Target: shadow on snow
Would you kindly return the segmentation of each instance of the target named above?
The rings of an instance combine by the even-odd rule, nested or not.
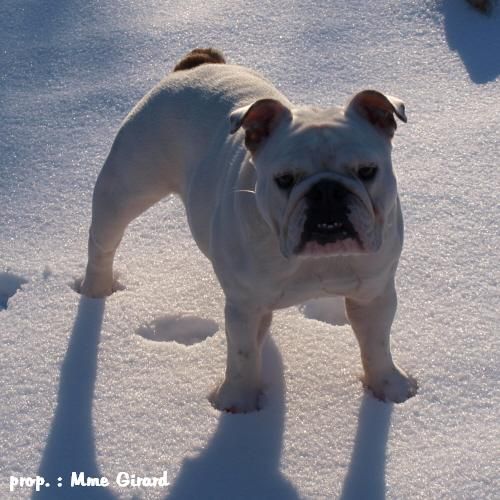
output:
[[[203,500],[228,498],[240,500],[249,499],[291,500],[300,498],[293,486],[280,471],[280,463],[283,437],[285,408],[285,387],[282,360],[279,352],[272,338],[268,337],[263,348],[263,377],[270,387],[270,393],[265,406],[260,412],[241,415],[221,414],[218,427],[208,445],[197,457],[186,459],[178,476],[170,487],[166,500],[205,499]]]
[[[261,412],[243,415],[221,414],[218,427],[207,447],[196,457],[185,460],[179,475],[170,486],[165,500],[186,499],[207,499],[232,498],[240,500],[257,498],[262,499],[296,500],[300,497],[290,482],[280,471],[285,412],[285,386],[281,356],[273,340],[269,336],[263,348],[263,367],[264,379],[270,387],[267,404]],[[84,472],[85,476],[102,477],[96,461],[95,440],[92,421],[92,408],[97,368],[97,354],[106,300],[90,299],[82,296],[68,347],[61,369],[57,405],[38,473],[52,485],[32,494],[33,499],[62,499],[111,500],[116,498],[110,488],[86,487],[70,488],[69,483],[71,472]],[[366,392],[360,406],[357,432],[349,469],[344,481],[341,500],[360,499],[381,500],[385,498],[385,459],[392,405],[379,402]],[[58,488],[58,478],[62,478],[62,486]]]
[[[483,84],[495,80],[500,74],[500,17],[498,9],[490,16],[482,14],[475,10],[464,1],[450,0],[443,0],[441,7],[443,13],[447,41],[451,49],[458,52],[465,66],[472,81],[478,84]]]
[[[384,500],[386,495],[385,474],[386,450],[393,404],[377,401],[367,390],[363,397],[359,412],[357,432],[348,472],[345,478],[340,499],[345,500]]]
[[[95,440],[92,422],[92,407],[97,369],[97,355],[105,304],[105,299],[91,299],[81,296],[78,311],[66,354],[61,368],[57,404],[38,474],[50,483],[50,487],[42,487],[40,492],[33,492],[32,499],[54,499],[111,500],[115,497],[108,488],[94,487],[69,487],[71,472],[84,472],[85,476],[102,477],[96,462]],[[61,487],[57,486],[58,478],[62,478]]]

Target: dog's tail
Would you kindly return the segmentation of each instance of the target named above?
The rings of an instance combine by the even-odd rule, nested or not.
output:
[[[210,48],[196,48],[183,57],[179,63],[175,66],[174,71],[187,70],[198,66],[207,63],[213,63],[222,64],[226,63],[225,59],[222,53],[216,49]]]

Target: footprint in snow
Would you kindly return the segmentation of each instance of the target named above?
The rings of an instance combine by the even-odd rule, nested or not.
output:
[[[217,332],[219,328],[217,323],[212,320],[202,318],[192,315],[175,314],[177,315],[166,315],[156,319],[150,323],[139,328],[135,333],[146,339],[159,342],[174,342],[189,346],[199,343],[212,336]]]
[[[0,310],[7,309],[9,299],[14,296],[16,292],[20,289],[22,285],[28,282],[25,278],[8,272],[0,272]]]

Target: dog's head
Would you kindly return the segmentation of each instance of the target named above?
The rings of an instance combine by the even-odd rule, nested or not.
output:
[[[262,99],[246,107],[235,110],[230,117],[232,134],[242,127],[245,133],[245,143],[257,172],[256,193],[257,206],[263,217],[278,237],[283,256],[314,256],[368,253],[377,252],[382,245],[384,224],[397,199],[396,182],[391,163],[391,140],[396,129],[395,115],[406,123],[405,107],[400,100],[372,90],[365,90],[355,95],[344,109],[323,110],[310,108],[291,109],[275,99]]]

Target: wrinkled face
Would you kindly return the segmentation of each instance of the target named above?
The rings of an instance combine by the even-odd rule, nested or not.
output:
[[[397,201],[396,182],[392,169],[390,140],[365,120],[356,115],[347,115],[341,110],[322,110],[303,109],[293,112],[293,119],[280,125],[253,156],[252,161],[257,171],[256,197],[259,210],[279,239],[281,251],[285,257],[296,256],[302,257],[370,253],[376,252],[381,248],[385,219]]]

